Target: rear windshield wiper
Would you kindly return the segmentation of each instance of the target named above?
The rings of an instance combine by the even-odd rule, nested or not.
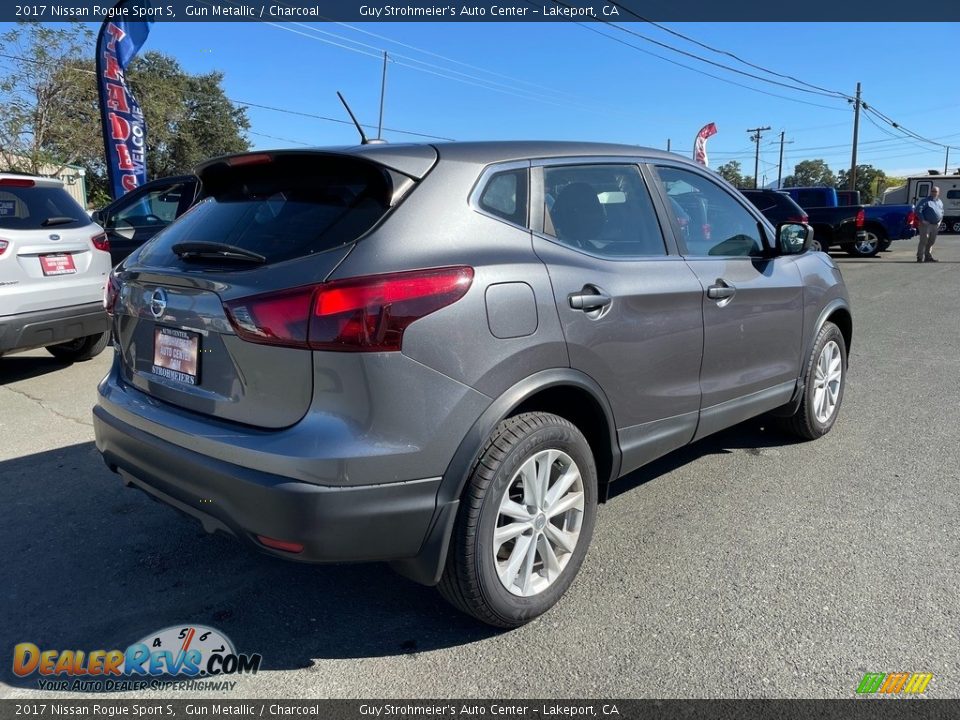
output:
[[[266,262],[266,257],[258,253],[233,245],[222,243],[198,241],[176,243],[172,246],[171,250],[183,260],[200,259],[219,259],[244,261],[262,264]]]
[[[44,220],[39,224],[43,227],[47,227],[64,224],[75,222],[77,222],[76,218],[64,216],[55,216]]]

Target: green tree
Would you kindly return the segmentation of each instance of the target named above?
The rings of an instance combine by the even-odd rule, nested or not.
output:
[[[818,186],[835,187],[837,183],[836,177],[825,161],[820,159],[802,161],[795,166],[794,173],[786,177],[783,182],[784,187],[799,187]]]
[[[855,190],[860,191],[860,199],[862,204],[873,204],[877,199],[882,198],[883,190],[888,187],[886,174],[881,170],[868,164],[857,165],[857,173]],[[841,170],[837,177],[837,187],[846,189],[849,185],[849,171]]]
[[[37,174],[61,169],[64,165],[76,163],[90,152],[99,133],[99,126],[76,118],[73,112],[78,86],[93,83],[93,75],[84,76],[74,70],[92,46],[95,36],[85,25],[71,24],[62,29],[35,23],[18,23],[16,27],[0,36],[0,52],[15,58],[0,80],[0,100],[4,109],[0,116],[0,162],[2,169]]]
[[[746,176],[742,175],[741,166],[740,161],[732,160],[717,168],[717,172],[726,180],[738,188],[752,188],[754,184],[752,176]]]
[[[46,164],[76,164],[86,168],[88,193],[93,204],[103,205],[109,198],[94,62],[94,34],[80,24],[61,30],[33,23],[22,25],[0,37],[0,52],[29,60],[18,62],[16,70],[0,81],[0,98],[5,110],[0,116],[0,159],[7,168],[36,173]],[[143,109],[147,125],[147,170],[150,178],[186,172],[208,157],[247,150],[250,146],[243,133],[250,127],[245,108],[234,106],[223,92],[223,73],[189,74],[173,58],[157,52],[147,52],[135,59],[126,72],[127,82]]]

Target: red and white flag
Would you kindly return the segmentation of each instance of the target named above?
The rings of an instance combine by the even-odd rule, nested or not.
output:
[[[717,129],[715,123],[709,123],[702,128],[697,135],[693,155],[695,161],[708,167],[709,165],[706,147],[708,139],[717,133]]]

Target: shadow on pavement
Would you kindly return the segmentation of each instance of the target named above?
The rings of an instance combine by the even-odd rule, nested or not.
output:
[[[19,679],[11,673],[13,644],[30,641],[43,649],[122,649],[159,629],[182,624],[204,624],[223,631],[241,652],[262,654],[264,670],[306,668],[317,658],[358,658],[409,654],[477,642],[498,633],[452,610],[433,589],[404,580],[383,564],[324,566],[291,563],[246,550],[230,538],[206,535],[194,521],[132,489],[124,488],[119,479],[104,467],[92,441],[0,462],[0,503],[7,519],[0,527],[0,544],[5,554],[5,583],[0,595],[0,635],[8,641],[0,651],[0,680],[10,685],[37,689],[37,675]],[[613,498],[704,455],[785,445],[794,441],[758,421],[749,421],[673,453],[619,480],[610,490]]]
[[[314,658],[357,658],[408,654],[475,642],[496,634],[493,629],[473,621],[449,607],[434,589],[417,585],[398,576],[385,565],[321,566],[287,562],[246,550],[230,538],[206,535],[195,522],[127,487],[104,467],[92,442],[0,462],[0,502],[6,519],[0,526],[0,545],[4,550],[4,586],[0,593],[0,680],[14,686],[37,689],[37,674],[22,679],[12,674],[13,645],[28,641],[44,649],[123,649],[152,632],[178,624],[206,624],[225,632],[240,652],[261,652],[265,671],[310,667]]]
[[[0,386],[45,375],[69,367],[71,363],[63,362],[52,357],[44,357],[12,355],[0,357]]]
[[[672,452],[622,477],[610,485],[608,499],[613,499],[659,477],[707,455],[728,453],[734,450],[743,450],[759,454],[760,449],[770,447],[780,447],[795,444],[802,441],[779,431],[767,418],[756,418],[732,427]]]

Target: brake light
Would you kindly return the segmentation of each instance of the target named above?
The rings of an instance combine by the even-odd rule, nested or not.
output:
[[[2,255],[6,250],[9,246],[9,242],[5,240],[1,239],[0,240],[0,255]]]
[[[413,322],[455,302],[464,296],[472,283],[473,268],[458,266],[360,277],[224,302],[227,314],[238,336],[251,342],[321,350],[379,352],[400,350],[404,331]]]
[[[915,228],[918,226],[918,220],[916,212],[912,209],[907,216],[907,223],[908,227]]]
[[[273,159],[271,155],[263,153],[256,153],[254,154],[249,154],[232,157],[226,159],[226,165],[233,167],[246,165],[270,163]]]
[[[5,178],[0,180],[0,186],[13,187],[35,187],[35,181],[31,179],[19,178]]]
[[[861,208],[856,215],[856,228],[862,228],[865,223],[865,211]]]
[[[115,276],[111,272],[104,287],[103,298],[103,306],[108,315],[113,315],[116,302],[119,295],[120,285]]]
[[[94,247],[98,250],[109,252],[110,248],[110,245],[108,237],[105,232],[96,235],[91,238]]]

